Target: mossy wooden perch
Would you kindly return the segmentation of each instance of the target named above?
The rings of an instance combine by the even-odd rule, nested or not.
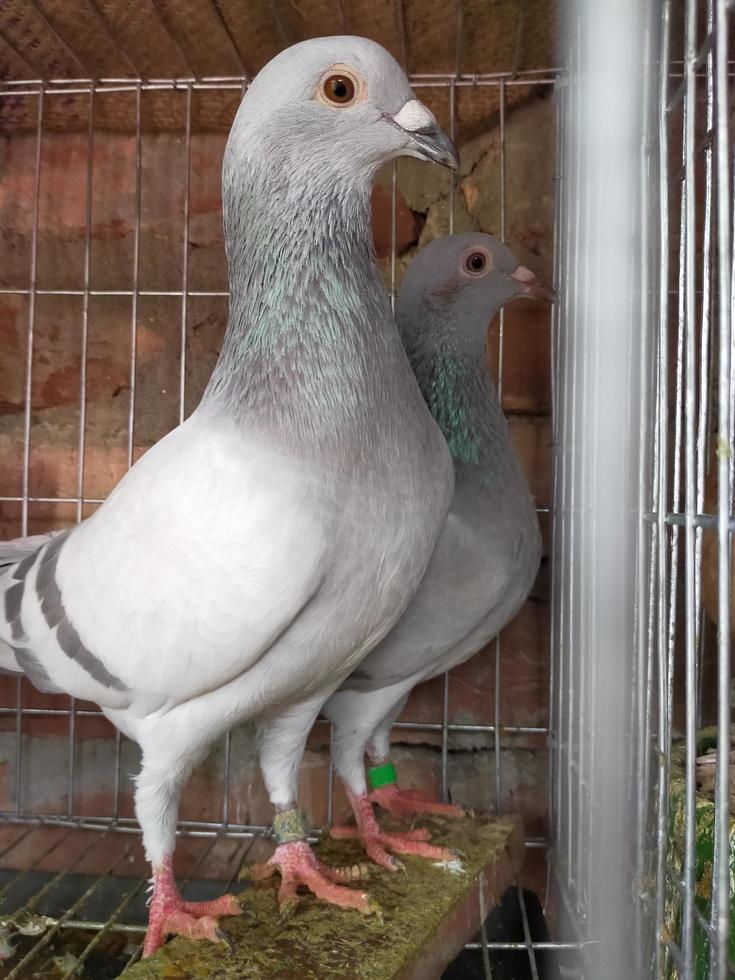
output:
[[[124,971],[124,980],[233,980],[243,978],[258,980],[435,980],[480,927],[481,912],[488,913],[513,881],[523,862],[523,838],[519,818],[507,817],[492,820],[467,818],[455,821],[432,818],[424,822],[432,829],[433,842],[462,852],[461,870],[438,866],[422,858],[404,857],[407,874],[377,870],[363,886],[380,905],[381,914],[368,917],[323,904],[306,894],[290,918],[280,918],[276,903],[277,878],[253,886],[244,893],[244,904],[251,914],[220,922],[231,947],[175,938],[154,956]],[[353,864],[365,858],[357,842],[324,840],[316,847],[321,858],[333,865]],[[482,882],[483,892],[482,909],[478,885]]]

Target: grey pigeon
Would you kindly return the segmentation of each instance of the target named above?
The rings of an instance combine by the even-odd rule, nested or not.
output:
[[[335,884],[340,875],[318,864],[304,839],[303,819],[295,806],[298,766],[307,733],[324,700],[396,622],[422,578],[452,497],[452,462],[407,361],[374,259],[370,227],[370,190],[378,166],[405,154],[456,166],[456,151],[428,110],[415,99],[401,68],[380,45],[358,37],[331,37],[306,41],[275,56],[248,88],[232,128],[223,163],[223,208],[231,294],[228,328],[213,376],[195,413],[141,457],[92,517],[46,542],[11,542],[0,557],[0,665],[26,674],[41,688],[96,701],[114,724],[143,748],[134,799],[154,877],[145,954],[157,949],[168,932],[217,939],[217,917],[240,909],[232,895],[210,903],[183,903],[171,874],[178,804],[183,783],[214,741],[241,720],[253,719],[265,726],[263,763],[280,843],[273,861],[283,874],[282,898],[292,900],[299,883],[334,901],[369,912],[367,895]]]
[[[402,834],[385,834],[374,819],[373,800],[400,817],[419,811],[461,815],[461,810],[398,788],[394,766],[389,761],[389,732],[414,686],[465,661],[484,646],[516,614],[532,587],[540,561],[541,541],[534,503],[510,438],[507,424],[484,358],[488,323],[504,303],[522,295],[553,300],[553,295],[501,242],[486,234],[468,233],[435,240],[421,251],[408,270],[398,298],[396,316],[403,342],[425,399],[451,450],[455,474],[455,492],[450,512],[422,585],[397,625],[348,678],[322,709],[334,726],[334,764],[347,789],[358,827],[333,829],[335,836],[361,836],[371,858],[393,870],[401,865],[389,852],[447,858],[449,854],[426,843],[429,834],[417,830]],[[368,797],[364,766],[366,749],[372,763],[370,772],[374,793]]]

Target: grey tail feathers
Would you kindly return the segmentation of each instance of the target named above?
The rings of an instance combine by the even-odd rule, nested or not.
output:
[[[0,575],[7,568],[16,564],[25,558],[34,553],[63,531],[59,530],[51,532],[14,539],[0,543]]]
[[[63,531],[55,531],[47,533],[28,536],[14,539],[0,543],[0,580],[11,569],[24,559],[37,552],[45,545]],[[0,638],[0,673],[21,674],[27,673],[19,664],[14,648]]]

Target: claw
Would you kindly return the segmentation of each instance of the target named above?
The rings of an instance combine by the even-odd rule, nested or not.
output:
[[[239,900],[234,895],[226,895],[209,902],[185,902],[179,893],[173,876],[171,858],[167,856],[160,865],[154,866],[153,879],[153,890],[150,904],[149,923],[144,944],[143,956],[148,957],[161,946],[168,934],[176,934],[197,940],[205,939],[215,942],[228,942],[218,927],[218,917],[241,914],[243,910]]]
[[[263,880],[280,870],[282,880],[278,893],[278,903],[281,916],[286,919],[291,916],[298,903],[297,889],[301,886],[306,887],[318,898],[344,908],[352,908],[364,914],[371,914],[370,900],[367,893],[345,887],[339,882],[355,880],[355,869],[362,870],[364,865],[353,866],[346,869],[332,868],[318,860],[306,841],[301,840],[279,845],[270,860],[263,865],[255,865],[249,870],[253,880]]]
[[[365,795],[348,794],[357,822],[356,826],[333,827],[331,833],[337,839],[361,839],[369,856],[378,864],[390,871],[394,872],[405,870],[401,862],[395,858],[393,854],[414,855],[440,861],[451,860],[451,853],[445,848],[436,847],[428,843],[431,838],[431,832],[422,828],[396,833],[384,832],[377,823],[369,798]]]
[[[468,810],[461,806],[433,800],[425,793],[415,790],[403,790],[393,783],[381,787],[371,793],[369,797],[370,801],[379,805],[398,819],[406,819],[415,814],[433,814],[453,818],[461,818],[469,815]]]

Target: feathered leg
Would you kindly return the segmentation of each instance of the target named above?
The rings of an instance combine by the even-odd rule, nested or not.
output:
[[[305,886],[320,899],[345,908],[353,908],[367,915],[375,909],[366,893],[344,887],[345,882],[355,880],[354,870],[330,868],[317,859],[305,838],[306,830],[301,812],[295,804],[298,782],[298,773],[307,738],[321,705],[322,697],[291,707],[267,723],[262,732],[260,755],[261,768],[271,801],[276,809],[274,825],[278,847],[269,861],[251,868],[251,877],[262,879],[278,871],[283,876],[278,900],[282,908],[292,907],[296,903],[298,886]]]
[[[384,831],[378,825],[367,790],[364,766],[364,756],[366,745],[376,724],[384,717],[385,707],[384,700],[362,698],[359,703],[359,712],[351,712],[348,697],[344,697],[340,707],[335,710],[334,764],[337,771],[345,786],[356,821],[356,826],[332,827],[331,834],[335,839],[356,838],[361,840],[369,856],[378,864],[392,871],[402,870],[404,864],[393,855],[414,855],[440,861],[449,861],[453,856],[449,850],[428,844],[432,834],[427,830],[420,829],[397,833]],[[395,718],[402,708],[405,699],[399,699],[391,709],[391,719]],[[335,707],[343,695],[341,691],[331,700]]]
[[[367,753],[371,763],[369,775],[373,788],[369,798],[398,819],[406,819],[421,813],[435,814],[452,818],[461,818],[469,812],[459,805],[444,803],[419,790],[401,789],[396,780],[395,769],[390,762],[390,731],[405,702],[405,698],[396,708],[387,715],[373,733],[367,745]]]
[[[143,830],[143,839],[147,857],[151,862],[153,870],[148,929],[145,938],[143,956],[149,956],[161,946],[169,934],[183,935],[193,939],[207,939],[216,942],[225,940],[217,928],[219,916],[240,914],[242,909],[237,898],[231,895],[225,895],[211,902],[185,902],[176,887],[172,866],[178,806],[182,786],[190,772],[191,764],[183,765],[177,760],[170,759],[164,768],[161,749],[166,746],[163,740],[155,753],[155,766],[145,749],[142,768],[137,780],[135,799],[137,816]]]

